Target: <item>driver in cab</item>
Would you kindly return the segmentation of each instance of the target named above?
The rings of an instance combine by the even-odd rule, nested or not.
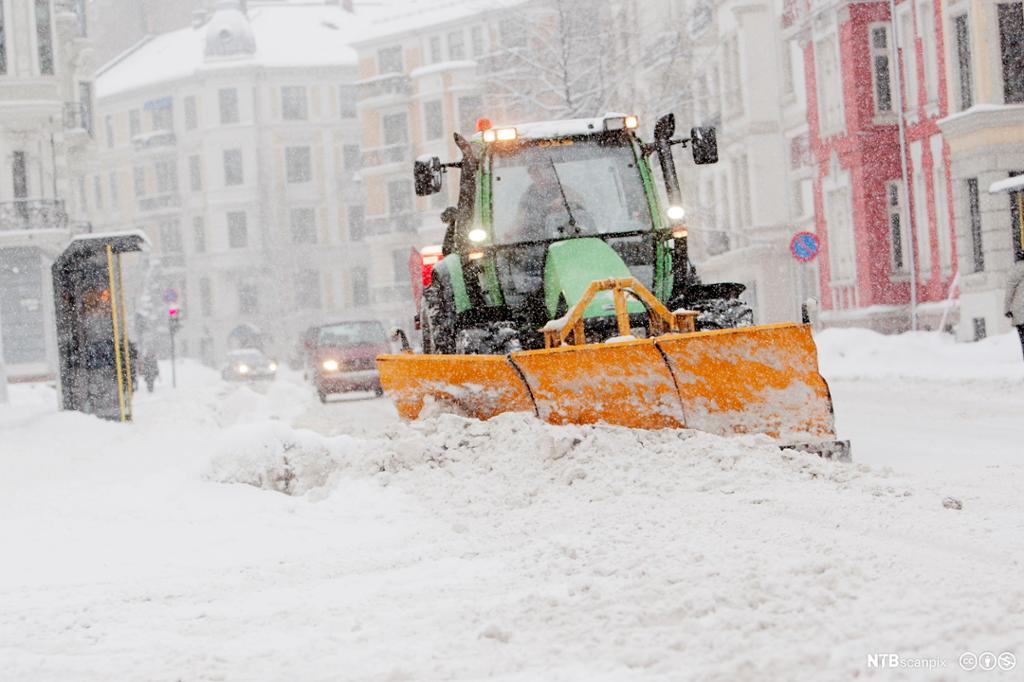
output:
[[[529,160],[526,167],[531,183],[527,188],[519,202],[518,213],[522,241],[528,241],[550,239],[579,233],[577,220],[583,209],[580,195],[564,183],[551,158],[535,158]]]

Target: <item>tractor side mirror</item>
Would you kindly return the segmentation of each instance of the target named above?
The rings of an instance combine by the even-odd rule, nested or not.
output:
[[[718,162],[718,151],[716,135],[716,129],[713,127],[696,127],[691,129],[690,144],[693,157],[695,164],[699,165],[714,164]]]
[[[442,188],[443,168],[439,157],[422,157],[414,162],[414,177],[415,191],[417,196],[429,196],[440,192]]]

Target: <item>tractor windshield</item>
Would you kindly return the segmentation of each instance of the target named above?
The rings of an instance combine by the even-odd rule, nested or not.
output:
[[[527,241],[549,240],[579,236],[650,230],[651,217],[640,172],[629,141],[593,137],[585,139],[569,138],[522,146],[494,155],[492,165],[492,190],[494,243],[511,244]]]

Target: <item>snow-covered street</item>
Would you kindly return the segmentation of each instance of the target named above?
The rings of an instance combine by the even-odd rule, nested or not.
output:
[[[1024,502],[1021,497],[1024,366],[1009,335],[966,346],[926,333],[889,338],[857,330],[827,332],[819,338],[822,368],[831,385],[841,437],[853,440],[854,464],[840,464],[777,448],[764,437],[721,438],[689,431],[642,432],[610,427],[553,427],[519,414],[481,423],[450,416],[402,424],[387,401],[358,397],[322,405],[297,376],[265,386],[226,385],[210,370],[187,365],[177,392],[165,385],[137,399],[136,424],[124,427],[79,414],[55,412],[52,388],[12,386],[12,404],[0,408],[0,680],[425,680],[490,678],[510,680],[1020,679],[1021,669],[966,672],[957,661],[964,652],[1024,653]],[[882,653],[935,660],[931,670],[869,668],[868,655]]]

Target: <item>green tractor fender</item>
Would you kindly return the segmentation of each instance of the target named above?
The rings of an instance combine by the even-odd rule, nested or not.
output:
[[[545,302],[549,318],[553,319],[560,314],[558,310],[560,299],[564,299],[570,309],[584,294],[591,282],[611,278],[621,278],[633,276],[629,269],[617,252],[603,240],[596,238],[575,238],[554,243],[549,247],[544,272]],[[584,314],[585,318],[614,316],[614,301],[610,292],[598,292]],[[642,303],[631,299],[628,304],[630,313],[642,313],[646,311]]]

